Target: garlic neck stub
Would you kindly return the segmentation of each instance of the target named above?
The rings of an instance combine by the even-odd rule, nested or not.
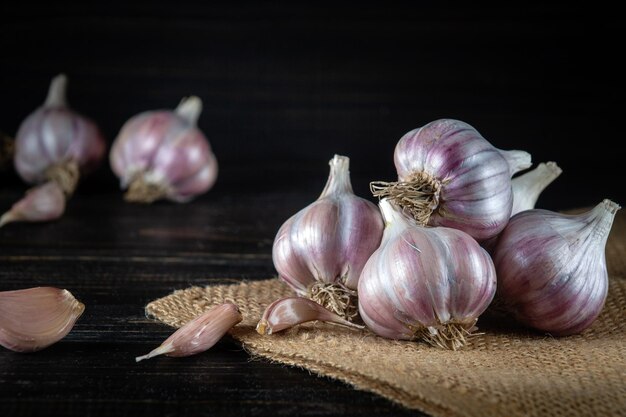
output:
[[[503,151],[494,147],[471,126],[458,120],[441,119],[409,132],[402,137],[395,148],[394,159],[398,175],[398,182],[371,182],[371,190],[375,196],[388,199],[422,225],[451,227],[462,230],[478,240],[488,239],[501,231],[509,219],[513,202],[511,186],[511,175],[531,165],[530,155],[523,151]]]
[[[330,162],[330,174],[323,192],[317,200],[294,215],[283,224],[275,237],[272,254],[274,265],[280,277],[294,289],[298,295],[310,298],[344,318],[353,319],[357,313],[355,294],[360,273],[367,259],[379,245],[383,229],[383,222],[379,211],[373,203],[357,196],[352,191],[349,173],[349,157],[335,155]]]
[[[149,203],[162,199],[183,203],[189,201],[195,197],[208,191],[216,182],[218,171],[218,165],[207,138],[195,125],[202,109],[202,102],[198,97],[192,96],[182,100],[176,111],[153,111],[145,112],[133,117],[126,122],[112,146],[110,157],[111,168],[120,179],[121,189],[127,189],[125,199],[130,202]]]
[[[104,155],[106,147],[105,141],[100,131],[93,121],[73,111],[67,106],[66,95],[67,77],[63,73],[52,80],[45,104],[25,119],[21,125],[16,136],[14,163],[17,171],[24,181],[34,184],[52,180],[57,182],[68,197],[74,192],[80,176],[93,170],[99,165]]]
[[[536,203],[540,195],[547,186],[551,184],[554,180],[560,176],[562,169],[553,161],[545,163],[540,163],[535,169],[521,175],[512,179],[513,201],[512,216],[522,211],[535,208]]]
[[[605,200],[590,211],[576,215],[568,215],[537,209],[523,211],[512,217],[506,228],[502,232],[493,251],[493,257],[498,275],[498,285],[497,298],[502,308],[510,312],[523,324],[556,335],[567,335],[579,333],[590,326],[602,310],[608,292],[608,278],[605,255],[605,245],[616,213],[620,206],[609,200]]]
[[[358,286],[359,313],[366,325],[375,333],[386,338],[408,340],[419,339],[439,347],[456,350],[466,344],[468,339],[473,333],[478,318],[492,301],[496,288],[495,270],[490,257],[473,238],[460,230],[442,227],[428,228],[416,225],[413,221],[407,219],[386,200],[381,200],[380,205],[386,224],[381,245],[371,256],[363,269]]]

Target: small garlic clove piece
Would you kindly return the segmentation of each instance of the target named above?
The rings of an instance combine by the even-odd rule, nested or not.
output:
[[[512,179],[513,199],[513,207],[511,217],[520,212],[526,210],[533,209],[541,193],[549,185],[562,173],[562,170],[555,162],[551,161],[546,163],[540,163],[535,169],[521,175]]]
[[[0,292],[0,344],[6,348],[18,352],[32,352],[40,350],[53,344],[65,337],[72,329],[77,319],[81,316],[85,307],[67,290],[50,287],[36,287],[22,290]]]
[[[216,306],[198,316],[180,328],[175,332],[158,347],[147,354],[142,356],[136,357],[136,362],[151,358],[160,355],[164,355],[172,357],[182,357],[189,356],[206,351],[216,344],[232,327],[241,322],[243,318],[239,309],[235,304],[226,301],[226,303]]]
[[[259,334],[264,335],[269,335],[292,327],[303,323],[317,320],[340,325],[356,329],[363,329],[363,326],[357,325],[328,310],[321,305],[309,299],[301,297],[287,297],[275,301],[267,307],[261,319],[258,323],[256,329]]]
[[[27,191],[24,197],[13,205],[11,209],[0,217],[0,228],[8,223],[21,221],[30,222],[40,222],[53,220],[61,217],[65,209],[66,199],[62,189],[55,181],[50,181],[44,184],[34,187]]]

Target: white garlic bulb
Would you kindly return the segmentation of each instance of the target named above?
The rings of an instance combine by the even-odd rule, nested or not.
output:
[[[327,184],[318,200],[298,212],[285,222],[278,231],[273,246],[273,261],[280,278],[289,284],[299,295],[308,297],[341,316],[350,318],[355,317],[357,308],[354,298],[358,280],[364,264],[380,243],[383,227],[382,218],[376,206],[371,202],[353,194],[349,173],[349,157],[336,155],[329,163],[331,168]]]
[[[496,235],[504,228],[510,216],[513,202],[511,186],[511,175],[531,166],[531,156],[523,151],[505,151],[495,148],[471,126],[458,120],[441,119],[406,133],[395,146],[394,159],[398,175],[398,182],[371,182],[373,195],[387,198],[422,225],[451,227],[462,230],[478,240],[484,240]]]
[[[496,288],[496,278],[494,266],[490,257],[471,236],[457,229],[438,227],[433,228],[418,226],[396,211],[388,201],[384,199],[379,203],[386,225],[381,245],[372,255],[363,269],[358,286],[359,313],[366,325],[375,333],[386,338],[411,340],[421,339],[433,345],[455,350],[463,346],[475,327],[476,321],[493,299]]]
[[[539,209],[525,210],[512,217],[498,239],[493,253],[498,279],[497,298],[503,309],[509,311],[523,324],[556,335],[566,335],[578,333],[589,327],[602,310],[608,292],[608,278],[605,255],[605,245],[616,213],[620,206],[609,200],[605,200],[590,211],[576,215],[567,215]]]
[[[181,203],[186,202],[208,191],[214,184],[217,178],[218,170],[217,160],[206,137],[196,124],[202,109],[202,103],[199,97],[192,96],[182,100],[176,111],[150,111],[134,116],[125,123],[111,148],[110,157],[111,168],[120,179],[121,189],[128,189],[124,199],[133,202],[149,203],[161,199],[166,199]]]

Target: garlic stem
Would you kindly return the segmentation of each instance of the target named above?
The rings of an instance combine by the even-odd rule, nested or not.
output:
[[[513,201],[513,207],[511,215],[512,216],[522,211],[534,208],[537,201],[540,195],[546,187],[550,184],[562,173],[562,169],[554,162],[551,161],[546,163],[541,163],[534,169],[519,176],[512,179]]]
[[[527,152],[519,150],[498,150],[506,160],[509,166],[510,172],[511,177],[516,173],[529,168],[532,164],[532,159],[531,155]]]
[[[379,205],[380,210],[382,214],[385,224],[385,228],[391,227],[391,226],[396,224],[404,226],[409,225],[408,220],[400,211],[396,210],[390,201],[386,198],[380,200]]]
[[[256,329],[259,334],[264,335],[270,335],[277,332],[282,331],[303,323],[317,320],[336,324],[356,329],[363,329],[363,326],[357,325],[328,310],[319,304],[306,298],[300,297],[287,297],[275,301],[266,308],[261,319],[258,323]]]
[[[329,161],[330,173],[326,184],[319,198],[323,198],[332,195],[344,193],[353,193],[350,178],[349,165],[350,161],[349,157],[335,154],[333,158]]]
[[[183,98],[178,106],[175,110],[176,114],[187,121],[194,126],[197,125],[197,121],[202,111],[202,101],[199,97],[195,96],[192,96]]]
[[[52,79],[49,89],[47,97],[45,102],[44,107],[67,107],[66,96],[66,92],[67,84],[68,80],[66,74],[60,74]]]

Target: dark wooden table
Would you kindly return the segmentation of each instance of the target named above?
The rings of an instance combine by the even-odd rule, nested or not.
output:
[[[317,197],[318,190],[311,186],[309,191],[269,190],[228,190],[223,186],[187,205],[164,203],[148,206],[127,204],[115,190],[91,194],[83,189],[70,200],[66,214],[60,221],[44,224],[12,224],[0,229],[0,291],[48,285],[67,288],[87,306],[85,312],[69,335],[59,343],[34,354],[18,354],[0,347],[0,416],[64,415],[69,416],[134,415],[253,415],[257,416],[296,415],[366,415],[386,416],[417,415],[375,395],[355,390],[340,382],[315,376],[306,371],[251,358],[238,343],[227,337],[208,352],[187,358],[157,358],[139,363],[133,359],[158,345],[174,330],[144,317],[145,304],[178,289],[232,280],[267,278],[275,274],[271,258],[271,247],[276,230],[288,216]],[[23,185],[0,190],[0,208],[7,208],[23,193]]]

